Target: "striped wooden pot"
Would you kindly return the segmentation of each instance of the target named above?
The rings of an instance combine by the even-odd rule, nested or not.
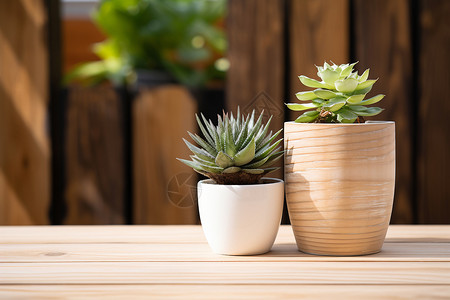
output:
[[[373,254],[381,250],[388,227],[392,210],[395,180],[395,122],[373,122],[361,124],[322,124],[286,122],[284,127],[285,157],[285,187],[288,210],[298,249],[303,252],[320,255],[333,255],[340,256]]]

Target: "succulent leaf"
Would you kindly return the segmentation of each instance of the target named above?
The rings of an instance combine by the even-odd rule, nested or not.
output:
[[[188,142],[187,140],[183,139],[183,140],[190,150],[199,157],[205,160],[210,161],[214,161],[215,158],[205,150],[197,147]]]
[[[184,159],[180,159],[178,158],[176,159],[183,163],[187,165],[195,170],[200,171],[204,171],[201,167],[201,166],[198,162],[186,160]]]
[[[269,160],[270,156],[267,156],[262,159],[253,163],[249,164],[248,164],[242,167],[247,169],[250,168],[257,168],[263,165]]]
[[[324,109],[332,112],[336,111],[343,107],[346,103],[346,99],[344,98],[338,97],[336,98],[330,99],[327,103],[322,106]]]
[[[251,174],[260,174],[264,173],[264,170],[262,169],[241,169],[245,172]]]
[[[303,104],[297,103],[286,103],[287,107],[292,110],[295,111],[300,111],[307,110],[312,108],[316,108],[318,106],[313,103],[307,103]]]
[[[360,90],[356,90],[351,94],[354,95],[365,95],[370,92],[373,86],[374,85],[372,85],[368,87]]]
[[[358,85],[358,81],[356,79],[352,78],[346,78],[348,79],[338,80],[335,83],[335,87],[337,91],[345,93],[350,93],[354,91]]]
[[[236,154],[236,146],[233,139],[232,125],[229,124],[228,120],[227,118],[226,127],[225,138],[225,142],[224,147],[225,145],[225,153],[232,157]]]
[[[300,92],[296,93],[296,97],[301,101],[307,101],[312,100],[316,98],[318,98],[317,97],[313,91],[308,91],[306,92]]]
[[[264,174],[266,174],[277,170],[281,168],[277,167],[271,167],[269,168],[263,168]]]
[[[352,73],[353,69],[353,68],[357,63],[357,62],[355,63],[343,65],[345,66],[342,71],[340,75],[341,78],[344,78],[348,76]]]
[[[280,151],[271,155],[269,159],[268,159],[264,165],[260,166],[260,168],[264,168],[262,169],[269,167],[275,163],[276,162],[283,157],[284,153],[284,151]]]
[[[232,173],[236,173],[242,170],[241,169],[240,167],[232,166],[233,167],[229,167],[223,170],[223,173],[230,174]]]
[[[312,103],[316,105],[316,107],[320,107],[326,103],[326,100],[319,99],[315,99],[311,101],[313,102]]]
[[[329,69],[331,68],[325,68],[327,69],[323,69],[323,71],[319,71],[318,74],[318,75],[326,84],[333,85],[334,82],[339,79],[340,73],[335,70]]]
[[[257,121],[254,125],[251,126],[253,127],[250,131],[245,141],[244,142],[244,147],[253,139],[258,131],[259,131],[262,124],[262,122],[263,112],[262,112],[259,117]]]
[[[356,120],[358,116],[353,112],[347,109],[344,108],[336,112],[337,117],[340,123],[352,123]]]
[[[212,162],[204,160],[200,158],[195,155],[192,155],[190,156],[192,160],[205,165],[216,166],[215,162]]]
[[[255,151],[256,147],[254,138],[252,138],[252,139],[245,148],[239,151],[233,158],[236,166],[241,166],[246,164],[253,160],[255,156]]]
[[[315,88],[326,88],[324,89],[331,88],[332,90],[333,86],[329,85],[324,82],[320,82],[316,80],[312,79],[302,75],[303,76],[299,76],[300,81],[306,86],[308,87]]]
[[[248,116],[243,126],[243,128],[240,133],[237,140],[236,145],[236,149],[240,150],[247,137],[248,133],[248,127],[250,120],[250,119]]]
[[[350,104],[357,104],[359,103],[364,99],[365,95],[366,94],[362,94],[360,95],[353,95],[348,98],[347,98],[346,102]]]
[[[335,92],[323,89],[317,89],[312,92],[319,98],[324,99],[330,99],[335,97],[338,96]]]
[[[223,168],[227,168],[234,165],[234,162],[232,157],[231,157],[227,154],[221,151],[217,154],[217,155],[215,159],[215,164],[220,167]]]
[[[358,119],[358,122],[364,122],[363,116],[372,116],[380,113],[383,109],[375,108],[354,108],[354,107],[373,104],[379,102],[385,95],[380,95],[364,100],[365,96],[370,92],[377,79],[373,80],[368,79],[370,69],[366,69],[360,77],[353,68],[357,63],[337,65],[333,63],[331,65],[325,62],[323,66],[316,66],[318,71],[317,74],[322,81],[316,80],[303,75],[299,76],[300,81],[306,86],[316,89],[312,91],[305,91],[295,94],[300,101],[312,101],[308,103],[286,103],[286,106],[293,111],[301,111],[308,110],[298,117],[294,122],[338,122],[347,123],[354,122]]]
[[[257,148],[260,149],[265,147],[269,144],[273,142],[277,136],[281,133],[282,129],[281,129],[274,134],[270,134],[264,139],[260,145],[257,145]]]
[[[210,154],[214,156],[217,155],[217,150],[208,143],[202,139],[202,138],[195,134],[193,134],[188,131],[188,133],[195,142],[203,148]]]
[[[380,94],[373,97],[360,102],[358,105],[370,105],[378,102],[382,100],[385,96],[386,95]]]
[[[204,164],[201,163],[196,161],[190,161],[182,159],[177,159],[180,161],[184,163],[189,166],[198,171],[204,171],[214,173],[219,173],[223,171],[223,168],[218,167]]]
[[[214,139],[213,138],[211,134],[212,133],[209,129],[209,127],[207,131],[203,125],[200,119],[197,114],[195,114],[196,120],[202,133],[203,134],[210,145],[215,145]],[[205,123],[208,128],[208,125],[206,121]],[[203,115],[202,116],[204,119]]]
[[[255,142],[257,147],[259,146],[266,136],[272,119],[272,115],[264,127],[256,137],[256,138]]]
[[[314,121],[319,116],[319,112],[317,111],[308,111],[304,113],[295,120],[295,122],[300,123],[306,123]]]
[[[364,72],[358,79],[359,82],[363,82],[367,80],[368,78],[370,69],[366,69]]]
[[[355,89],[356,90],[361,90],[372,86],[378,79],[374,80],[367,80],[363,82],[359,83]]]
[[[383,109],[377,107],[373,107],[355,106],[350,106],[349,108],[356,114],[359,116],[374,116],[382,112]]]
[[[218,116],[218,122],[216,127],[211,120],[207,121],[202,114],[196,117],[200,129],[203,134],[204,138],[189,132],[190,137],[198,144],[198,147],[183,139],[188,147],[193,153],[190,161],[180,159],[180,161],[191,167],[197,172],[211,178],[219,184],[249,184],[258,183],[261,177],[274,169],[268,167],[272,164],[280,159],[284,152],[280,150],[279,145],[283,139],[274,142],[275,138],[280,134],[281,130],[272,135],[272,131],[268,134],[269,129],[272,118],[271,116],[267,123],[263,124],[263,111],[256,120],[254,111],[246,116],[240,114],[240,111],[238,107],[238,115],[229,114],[224,112],[222,116]]]
[[[254,159],[258,161],[259,160],[265,157],[270,155],[280,143],[283,140],[281,139],[279,140],[270,146],[268,145],[257,152],[256,153]]]

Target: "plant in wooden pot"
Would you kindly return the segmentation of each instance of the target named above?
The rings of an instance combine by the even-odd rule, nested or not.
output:
[[[362,255],[380,252],[389,224],[393,202],[395,174],[395,122],[365,122],[364,117],[378,115],[383,109],[376,107],[365,107],[381,100],[385,95],[379,95],[363,100],[377,80],[368,80],[369,70],[360,75],[352,70],[356,63],[340,65],[326,63],[317,67],[320,81],[303,76],[298,77],[304,85],[315,90],[296,93],[297,98],[302,102],[285,104],[292,110],[297,111],[309,110],[298,117],[294,122],[285,122],[285,165],[286,197],[290,219],[299,250],[310,254],[327,255]]]
[[[190,160],[178,159],[199,173],[210,178],[198,182],[198,201],[200,217],[204,233],[209,244],[214,252],[227,255],[253,255],[268,252],[272,246],[279,228],[284,198],[284,182],[280,179],[263,177],[276,169],[271,166],[284,155],[280,145],[282,139],[275,141],[281,130],[273,134],[268,132],[271,118],[264,126],[262,121],[263,113],[256,120],[254,111],[247,116],[241,115],[239,109],[235,118],[232,113],[218,116],[218,124],[214,125],[211,120],[207,121],[205,117],[201,115],[202,121],[197,115],[197,121],[204,138],[195,134],[189,133],[192,139],[197,143],[198,147],[185,140],[186,145],[193,153]]]

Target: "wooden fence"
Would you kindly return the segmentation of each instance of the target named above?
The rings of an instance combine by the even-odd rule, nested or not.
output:
[[[48,73],[48,47],[46,41],[46,33],[47,15],[43,1],[21,1],[0,1],[0,8],[0,224],[49,224],[48,211],[50,203],[50,144],[46,129],[47,107],[49,94],[47,77]]]
[[[229,45],[228,55],[231,63],[226,89],[228,109],[235,110],[238,105],[244,110],[263,109],[274,115],[273,128],[280,128],[285,120],[294,120],[298,114],[285,109],[283,102],[295,101],[295,93],[304,89],[296,77],[301,74],[315,77],[315,66],[327,60],[339,63],[359,61],[357,70],[371,69],[371,78],[379,78],[372,92],[387,94],[381,105],[386,109],[377,119],[396,121],[397,155],[397,178],[392,223],[450,223],[450,193],[446,185],[450,183],[450,124],[447,120],[450,110],[449,84],[450,80],[450,0],[230,0],[227,22]],[[195,208],[177,207],[166,198],[172,177],[161,171],[163,167],[176,175],[186,171],[175,164],[175,156],[188,155],[175,149],[183,132],[193,126],[192,119],[178,119],[195,111],[195,106],[184,90],[178,87],[164,91],[146,91],[126,110],[118,97],[110,92],[101,92],[106,97],[88,96],[69,98],[61,121],[53,100],[50,108],[52,132],[57,132],[62,121],[65,125],[62,135],[52,135],[53,152],[50,156],[48,135],[45,126],[48,93],[47,72],[48,54],[44,36],[47,17],[44,5],[56,1],[0,1],[0,224],[49,224],[48,213],[51,188],[52,192],[53,223],[69,224],[86,223],[96,224],[133,222],[144,223],[196,223]],[[155,112],[155,102],[164,93],[173,94],[172,98],[184,99],[183,110],[175,110],[168,101]],[[170,133],[159,132],[157,128],[164,128],[164,120],[158,117],[166,117],[177,121],[177,128],[168,129]],[[132,137],[126,136],[127,117],[133,128]],[[161,151],[155,154],[152,149],[159,146],[154,139],[161,139]],[[132,173],[127,165],[127,157],[135,162]],[[63,175],[57,172],[61,164],[66,167]],[[50,159],[54,173],[50,175]],[[62,202],[68,207],[60,209]],[[55,188],[55,183],[64,189]]]

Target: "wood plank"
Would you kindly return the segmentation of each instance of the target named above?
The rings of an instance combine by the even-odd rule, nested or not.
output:
[[[0,225],[48,224],[48,208],[50,200],[50,160],[49,141],[46,127],[48,92],[48,80],[47,27],[47,19],[44,1],[22,0],[18,1],[0,1],[0,64],[1,68],[0,77]]]
[[[258,0],[249,0],[245,1],[231,0],[228,5],[227,27],[228,41],[227,57],[230,61],[230,69],[227,75],[227,87],[226,92],[228,110],[236,112],[238,105],[243,113],[250,113],[254,108],[258,114],[264,110],[264,123],[273,114],[270,130],[275,132],[282,128],[284,120],[284,106],[283,102],[284,92],[284,44],[283,40],[284,28],[284,1]],[[282,170],[270,174],[270,177],[283,178]],[[282,161],[275,166],[282,167]]]
[[[66,189],[65,194],[67,210],[67,215],[64,224],[124,224],[125,184],[125,170],[124,141],[125,129],[123,112],[125,102],[112,86],[106,86],[88,87],[71,86],[68,91],[66,137]]]
[[[350,42],[349,33],[349,0],[336,0],[332,1],[324,0],[317,0],[313,1],[305,0],[290,1],[289,13],[290,75],[289,79],[290,83],[290,89],[288,94],[289,102],[298,102],[294,93],[309,89],[301,84],[298,79],[298,75],[305,75],[313,78],[317,78],[317,70],[315,65],[323,65],[324,61],[332,61],[338,64],[348,63],[349,57],[349,46]],[[299,112],[289,111],[288,120],[295,120],[300,114]]]
[[[176,262],[81,262],[77,263],[0,263],[0,284],[349,284],[399,284],[427,284],[450,285],[450,262],[378,262],[374,263],[360,262],[303,262],[297,264],[290,262]]]
[[[394,1],[385,0],[377,1],[370,1],[358,0],[353,2],[355,19],[353,28],[355,32],[354,43],[356,47],[354,60],[360,62],[355,66],[361,73],[370,67],[370,78],[379,78],[369,95],[386,94],[385,99],[378,105],[386,110],[379,115],[371,119],[396,121],[396,181],[394,205],[392,217],[392,223],[413,223],[413,196],[412,189],[413,179],[412,156],[413,146],[412,142],[413,128],[413,118],[412,91],[413,81],[411,32],[410,25],[410,1],[406,0]]]
[[[132,243],[94,244],[0,244],[0,263],[37,263],[86,262],[145,261],[165,261],[169,262],[178,261],[196,262],[209,261],[231,261],[252,262],[256,261],[273,262],[299,262],[312,261],[323,262],[327,261],[340,262],[349,261],[372,262],[401,261],[405,262],[412,261],[430,262],[435,261],[450,262],[450,242],[446,243],[385,243],[381,252],[368,256],[332,257],[309,255],[298,251],[294,241],[290,243],[275,244],[270,252],[264,255],[248,256],[226,256],[214,254],[206,243],[179,244],[173,243],[144,244]]]
[[[92,298],[99,299],[147,299],[151,298],[178,299],[267,299],[334,299],[357,300],[364,299],[368,300],[391,299],[401,300],[420,299],[446,299],[450,293],[450,285],[348,285],[343,286],[331,285],[257,285],[250,285],[4,285],[0,287],[0,298],[13,299],[38,299],[61,298],[88,299]]]
[[[420,93],[419,97],[417,126],[418,130],[418,211],[420,223],[439,224],[450,224],[450,192],[448,187],[450,175],[450,161],[449,157],[450,137],[450,124],[446,116],[450,113],[450,103],[448,95],[448,88],[450,80],[450,71],[448,67],[450,63],[449,55],[450,51],[450,2],[443,0],[423,0],[419,2],[421,9],[420,13],[419,36],[420,45],[419,52],[419,72],[420,77],[418,81]]]
[[[187,131],[196,132],[195,120],[196,104],[186,89],[178,85],[167,85],[140,91],[133,104],[133,162],[134,200],[133,205],[134,211],[133,220],[135,224],[193,224],[197,223],[196,190],[197,175],[193,170],[175,159],[177,158],[188,158],[192,154],[183,142],[182,138],[189,139]]]
[[[149,243],[153,244],[162,243],[188,244],[197,243],[207,243],[200,226],[196,225],[170,226],[140,226],[136,225],[120,226],[102,226],[16,226],[0,227],[0,244],[55,244],[68,243],[75,244],[79,243],[88,244],[115,243]],[[448,243],[450,240],[450,225],[390,225],[386,238],[386,242],[405,243]],[[280,227],[275,243],[282,244],[291,244],[295,242],[291,226],[285,225]]]

